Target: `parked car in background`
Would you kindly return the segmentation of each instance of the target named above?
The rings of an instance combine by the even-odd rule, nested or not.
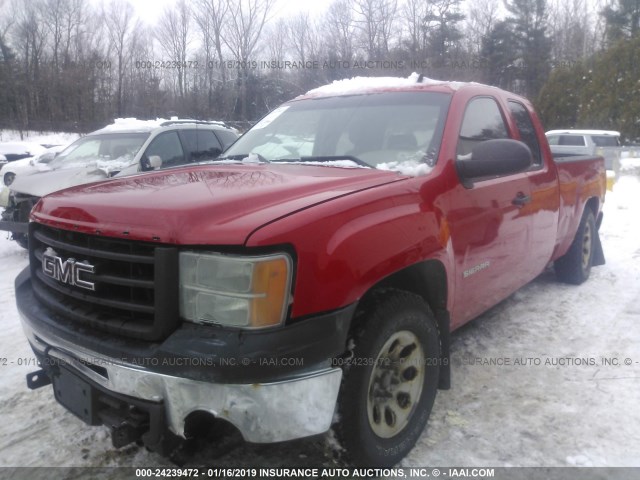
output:
[[[208,122],[192,120],[158,120],[148,121],[133,119],[117,119],[115,123],[81,138],[74,142],[50,160],[42,171],[28,175],[15,175],[10,178],[9,194],[0,196],[0,205],[5,207],[0,224],[0,229],[12,232],[13,238],[22,246],[27,247],[27,230],[29,213],[40,197],[65,188],[106,179],[115,176],[120,176],[214,159],[238,138],[237,132],[220,122]]]
[[[545,133],[552,152],[556,156],[589,155],[587,156],[599,155],[605,158],[605,166],[607,170],[614,170],[619,160],[621,151],[620,136],[620,132],[616,131],[596,130],[579,130],[570,129],[566,130],[552,130]]]
[[[67,147],[66,144],[45,149],[44,152],[34,157],[29,157],[7,163],[0,168],[0,178],[4,187],[9,187],[17,175],[28,175],[39,172],[49,170],[48,164],[63,150]]]
[[[4,156],[6,161],[10,162],[36,156],[43,153],[47,150],[47,147],[34,142],[18,141],[12,141],[8,142],[0,142],[0,155]]]

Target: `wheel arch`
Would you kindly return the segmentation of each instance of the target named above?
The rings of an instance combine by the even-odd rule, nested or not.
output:
[[[369,303],[370,298],[386,290],[401,290],[420,296],[428,305],[433,313],[438,327],[440,337],[441,355],[440,375],[438,385],[438,389],[449,389],[451,384],[450,367],[450,316],[447,308],[448,294],[447,273],[444,265],[439,260],[427,260],[406,267],[384,278],[367,290],[358,303],[358,310],[363,311]]]

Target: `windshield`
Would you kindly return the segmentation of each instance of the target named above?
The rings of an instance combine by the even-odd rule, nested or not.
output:
[[[117,171],[131,164],[143,144],[148,137],[150,133],[110,133],[108,134],[88,135],[76,141],[59,154],[49,165],[53,169],[93,166],[110,171]]]
[[[443,126],[450,98],[450,94],[429,92],[384,92],[380,93],[300,100],[289,103],[278,108],[265,117],[225,152],[225,159],[238,159],[251,153],[261,160],[309,162],[346,159],[363,166],[380,167],[395,162],[413,162],[435,164],[440,146]]]

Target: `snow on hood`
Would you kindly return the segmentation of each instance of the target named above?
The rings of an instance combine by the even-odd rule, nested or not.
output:
[[[317,161],[290,161],[282,162],[275,160],[271,162],[276,164],[301,165],[309,165],[325,167],[352,168],[370,168],[363,165],[360,165],[355,162],[351,160],[335,160],[323,162]]]
[[[406,78],[398,77],[354,77],[349,79],[337,80],[332,83],[308,91],[305,95],[314,96],[356,94],[361,93],[365,93],[374,89],[379,89],[402,88],[417,85],[445,85],[455,90],[470,83],[462,82],[454,82],[437,80],[425,77],[420,78],[419,74],[415,72]]]
[[[49,170],[33,175],[17,175],[11,186],[11,190],[20,193],[41,197],[60,190],[70,187],[107,179],[109,175],[103,170],[95,168],[89,168],[85,167],[56,170]]]

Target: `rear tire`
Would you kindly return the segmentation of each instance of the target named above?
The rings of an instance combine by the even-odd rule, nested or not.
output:
[[[567,253],[554,262],[554,267],[558,280],[569,284],[580,285],[589,278],[590,273],[593,261],[594,247],[594,239],[597,234],[593,212],[587,207],[584,212],[577,230],[576,235]]]
[[[437,391],[440,360],[440,349],[439,334],[434,316],[425,301],[420,297],[411,293],[394,290],[387,290],[375,296],[364,312],[364,320],[355,330],[352,339],[355,343],[350,364],[345,370],[339,401],[340,423],[338,427],[338,434],[350,460],[355,466],[384,468],[393,466],[409,453],[422,433],[429,417]]]

